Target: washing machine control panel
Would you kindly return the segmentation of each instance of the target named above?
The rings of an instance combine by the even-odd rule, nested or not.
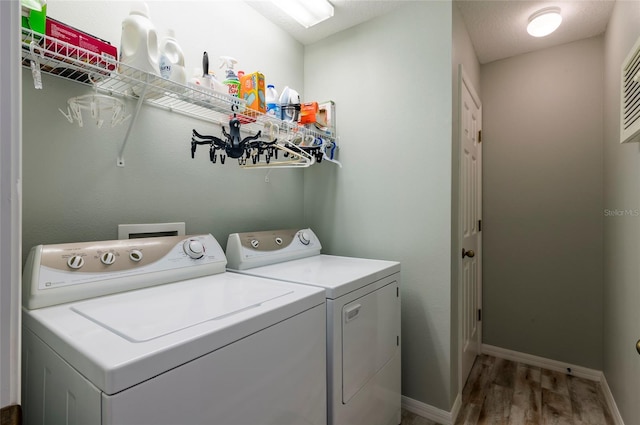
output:
[[[28,257],[23,278],[23,304],[29,309],[111,293],[119,292],[212,274],[225,272],[226,258],[222,249],[214,237],[209,235],[177,236],[46,245],[40,245],[33,248]]]
[[[291,229],[255,232],[237,233],[229,235],[226,253],[228,262],[227,268],[237,270],[243,270],[261,266],[320,254],[321,246],[319,239],[310,228],[304,229]]]

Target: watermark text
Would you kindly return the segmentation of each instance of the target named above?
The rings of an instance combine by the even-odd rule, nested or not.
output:
[[[640,209],[604,209],[604,216],[607,217],[640,217]]]

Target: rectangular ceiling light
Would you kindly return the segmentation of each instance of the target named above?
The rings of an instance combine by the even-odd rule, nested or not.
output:
[[[333,16],[334,14],[334,7],[326,0],[270,0],[279,8],[306,28],[308,28],[321,22]]]

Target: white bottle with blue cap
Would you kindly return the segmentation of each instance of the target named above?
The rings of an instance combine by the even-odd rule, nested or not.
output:
[[[277,113],[278,93],[273,84],[268,84],[266,92],[266,114],[273,117],[278,117]]]

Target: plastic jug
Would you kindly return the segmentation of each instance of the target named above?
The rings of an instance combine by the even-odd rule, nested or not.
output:
[[[277,113],[278,93],[273,84],[267,85],[266,98],[266,112],[268,116],[276,117]]]
[[[158,63],[159,50],[157,33],[155,27],[148,17],[148,7],[146,3],[140,2],[134,4],[129,16],[124,19],[122,23],[122,29],[120,53],[120,62],[151,74],[160,75]],[[134,87],[134,92],[140,91],[140,87]]]
[[[184,54],[181,48],[178,44],[175,38],[175,32],[173,29],[169,29],[166,35],[160,43],[159,68],[160,75],[165,78],[180,84],[185,84],[187,79],[185,69]]]
[[[279,98],[280,115],[279,118],[284,121],[297,122],[298,120],[300,109],[300,97],[297,91],[286,86]]]

